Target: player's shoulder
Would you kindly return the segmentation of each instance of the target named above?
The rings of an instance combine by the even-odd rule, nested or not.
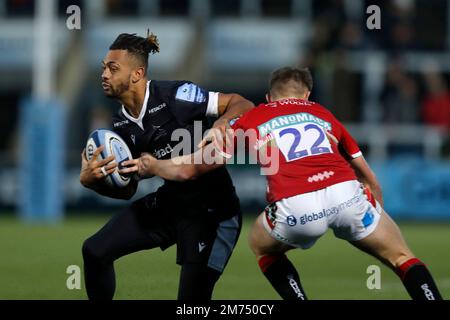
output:
[[[330,120],[337,120],[333,113],[326,107],[321,104],[317,102],[311,101],[311,105],[310,107],[314,110],[330,118]]]
[[[263,109],[264,109],[266,104],[262,103],[258,105],[257,105],[243,114],[236,118],[230,121],[230,125],[234,125],[237,121],[241,126],[251,126],[251,125],[259,122],[261,117],[261,116],[266,114]]]
[[[165,98],[170,100],[174,99],[182,102],[198,104],[206,101],[208,92],[204,89],[191,81],[187,80],[176,80],[172,81],[162,80],[164,81],[156,80],[152,80],[150,87],[150,94],[154,96],[158,96],[164,99]]]
[[[331,113],[330,110],[318,102],[314,101],[308,101],[310,105],[309,106],[309,107],[314,108],[315,108],[322,111],[327,113]]]
[[[167,93],[171,93],[175,92],[178,88],[184,85],[188,85],[193,83],[192,82],[187,80],[151,80],[150,85],[150,89],[151,93],[158,93],[162,94]]]

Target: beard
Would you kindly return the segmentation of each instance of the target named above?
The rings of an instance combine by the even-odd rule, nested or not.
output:
[[[123,93],[129,90],[130,83],[129,78],[127,82],[123,82],[117,85],[118,86],[113,86],[111,85],[108,90],[109,91],[104,91],[105,95],[109,98],[113,99],[117,99],[124,94]]]

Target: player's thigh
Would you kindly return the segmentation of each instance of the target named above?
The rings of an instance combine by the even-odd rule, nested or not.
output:
[[[181,265],[188,264],[197,264],[206,266],[222,273],[227,264],[237,242],[240,234],[242,223],[242,215],[239,209],[235,215],[230,218],[220,221],[206,212],[191,216],[181,216],[176,223],[177,234],[176,238],[177,248],[177,264]]]
[[[322,191],[318,191],[302,194],[280,200],[266,207],[262,221],[265,229],[270,236],[276,240],[289,246],[305,249],[311,248],[322,235],[325,234],[328,228],[328,221],[325,215],[316,213],[322,211],[324,205]]]
[[[155,195],[152,194],[138,200],[111,218],[99,231],[85,241],[83,245],[83,254],[96,258],[104,260],[113,260],[133,252],[156,247],[166,248],[175,242],[175,232],[171,230],[170,221],[165,218],[154,205],[154,199]]]
[[[250,247],[254,254],[258,257],[265,255],[285,252],[293,248],[292,246],[288,245],[277,240],[272,237],[268,232],[264,226],[265,213],[263,211],[257,218],[253,224],[250,231],[249,236],[249,243]]]
[[[374,232],[378,225],[380,219],[381,207],[376,201],[370,201],[366,195],[364,187],[357,180],[353,180],[336,184],[327,188],[326,194],[327,202],[327,209],[324,211],[328,218],[330,225],[336,237],[349,241],[357,241],[362,239]]]
[[[393,268],[397,267],[409,259],[413,257],[413,254],[408,247],[404,239],[398,226],[384,210],[381,210],[379,223],[373,232],[363,239],[356,241],[350,241],[351,244],[367,253],[372,255],[380,260],[389,266]]]

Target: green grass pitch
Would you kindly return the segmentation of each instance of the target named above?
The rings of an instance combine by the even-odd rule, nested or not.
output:
[[[60,224],[53,226],[35,226],[25,225],[12,218],[0,217],[0,299],[86,299],[83,280],[80,290],[69,290],[66,286],[66,270],[69,265],[77,265],[82,268],[81,246],[84,239],[91,235],[109,219],[105,216],[98,217],[70,217]],[[306,292],[310,299],[409,299],[400,281],[391,271],[372,258],[357,250],[342,240],[335,239],[330,230],[314,247],[306,251],[296,250],[288,254],[298,269]],[[175,299],[177,294],[178,278],[180,267],[175,264],[175,247],[163,252],[158,249],[139,252],[122,258],[115,263],[117,282],[116,299]],[[213,299],[280,299],[262,275],[247,245],[248,230],[254,218],[245,219],[240,239],[227,268],[216,286]],[[408,243],[417,256],[427,263],[445,299],[450,297],[450,224],[399,224]],[[381,289],[369,290],[366,285],[369,276],[366,272],[368,265],[379,265],[381,269]]]

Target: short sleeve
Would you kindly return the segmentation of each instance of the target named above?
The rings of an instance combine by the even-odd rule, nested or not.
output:
[[[338,123],[340,131],[341,131],[339,138],[338,136],[339,143],[341,147],[341,151],[345,152],[345,155],[351,160],[359,157],[363,155],[357,143],[344,126],[340,123]]]
[[[170,106],[172,112],[181,124],[187,124],[195,120],[201,120],[207,116],[212,115],[217,115],[218,103],[218,93],[210,92],[195,84],[190,82],[180,84],[173,89]]]

